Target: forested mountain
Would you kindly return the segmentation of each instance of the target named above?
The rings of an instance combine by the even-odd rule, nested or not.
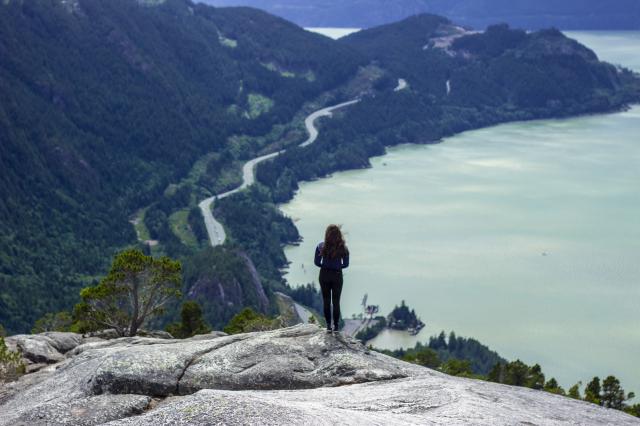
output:
[[[271,188],[278,203],[288,200],[296,189],[298,180],[313,179],[339,169],[366,167],[370,156],[382,154],[385,146],[406,142],[432,142],[461,131],[507,121],[554,117],[614,110],[640,99],[639,77],[630,71],[599,61],[594,52],[556,30],[543,30],[529,33],[502,25],[493,26],[481,33],[467,32],[444,18],[433,15],[419,15],[400,22],[355,33],[339,40],[379,64],[391,75],[405,79],[408,85],[404,90],[393,91],[396,81],[389,81],[387,88],[374,97],[368,97],[350,108],[343,118],[334,120],[314,145],[304,150],[293,150],[258,168],[258,179]]]
[[[204,301],[206,318],[217,328],[246,305],[268,314],[273,291],[286,291],[281,270],[287,264],[281,245],[299,238],[293,222],[278,212],[276,203],[290,199],[300,180],[317,178],[336,170],[368,166],[368,157],[384,152],[384,146],[405,142],[431,142],[460,131],[506,121],[616,110],[640,99],[637,75],[598,61],[594,53],[552,29],[531,33],[496,25],[483,33],[469,33],[442,17],[425,14],[334,41],[257,10],[244,8],[219,9],[185,0],[146,1],[126,0],[10,0],[0,3],[0,322],[10,332],[27,331],[42,314],[72,308],[80,289],[105,273],[115,250],[138,243],[130,221],[135,214],[139,239],[153,241],[144,248],[183,260],[186,297]],[[224,245],[211,251],[197,202],[239,182],[243,160],[303,141],[302,120],[311,109],[358,96],[362,101],[337,114],[311,147],[294,149],[257,169],[258,186],[215,203],[215,213],[229,235]],[[394,91],[399,77],[408,81],[406,89]]]
[[[400,22],[358,32],[344,38],[342,42],[361,52],[369,58],[378,61],[387,69],[410,82],[414,94],[421,97],[435,96],[442,105],[466,108],[498,107],[521,112],[525,110],[535,115],[572,114],[606,109],[629,101],[624,85],[637,83],[630,71],[616,69],[613,65],[600,62],[593,51],[553,29],[528,33],[523,30],[510,28],[505,24],[491,26],[481,33],[465,32],[444,18],[433,15],[419,15]]]
[[[228,137],[232,134],[264,134],[276,123],[289,122],[304,101],[338,85],[354,73],[360,60],[351,49],[319,35],[309,33],[281,19],[250,8],[218,9],[184,0],[145,3],[131,0],[11,0],[0,3],[0,323],[12,331],[26,331],[42,314],[70,307],[83,283],[105,272],[113,249],[135,243],[137,237],[129,221],[131,213],[168,193],[168,202],[190,204],[190,191],[175,194],[166,188],[187,174],[197,159],[210,152],[226,153],[228,159],[248,157],[262,147],[246,144],[230,153]],[[215,163],[209,169],[214,175],[218,167]]]
[[[554,27],[563,29],[624,30],[640,30],[640,3],[635,0],[611,0],[607,1],[589,0],[429,0],[280,0],[200,0],[216,6],[243,5],[259,8],[283,17],[305,27],[337,27],[368,28],[400,20],[412,15],[427,13],[442,15],[461,25],[482,29],[490,25],[505,22],[516,27],[531,29]]]

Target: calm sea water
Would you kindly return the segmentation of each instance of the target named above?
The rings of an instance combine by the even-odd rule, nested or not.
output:
[[[305,242],[285,250],[291,265],[286,279],[293,285],[317,281],[317,271],[312,262],[313,250],[328,223],[342,223],[352,255],[352,266],[346,270],[342,304],[345,316],[360,312],[360,302],[364,294],[386,314],[404,299],[428,325],[417,338],[401,333],[383,333],[372,343],[385,348],[407,347],[444,329],[478,339],[507,358],[540,363],[547,374],[556,377],[563,386],[610,374],[618,375],[626,389],[640,392],[640,147],[640,106],[623,113],[510,124],[463,133],[432,146],[403,145],[389,150],[385,156],[372,158],[372,169],[336,173],[330,178],[302,184],[299,193],[282,210],[294,219]],[[602,58],[640,71],[640,32],[582,32],[569,34],[595,50]]]

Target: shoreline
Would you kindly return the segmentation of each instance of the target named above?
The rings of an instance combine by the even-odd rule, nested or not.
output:
[[[640,100],[637,102],[626,104],[617,109],[600,113],[599,112],[587,113],[569,116],[542,118],[537,118],[525,120],[517,120],[500,122],[495,124],[469,129],[435,140],[418,140],[414,142],[404,142],[392,145],[384,146],[385,152],[381,154],[368,157],[368,160],[385,157],[388,153],[388,149],[400,148],[407,146],[434,145],[445,143],[447,139],[459,136],[468,132],[472,132],[494,128],[501,126],[522,123],[526,123],[552,121],[554,122],[568,120],[618,114],[630,111],[635,107],[640,108]],[[374,167],[370,164],[365,167],[359,168],[348,168],[335,170],[323,176],[312,179],[298,181],[298,184],[303,183],[311,183],[334,177],[336,173],[348,172],[359,170],[368,170]],[[277,209],[282,212],[281,207],[287,205],[293,201],[300,189],[298,187],[287,201],[276,204]],[[300,239],[284,244],[284,248],[300,246],[304,239],[300,233]],[[289,270],[289,266],[292,262],[287,259],[287,266],[281,269],[283,273],[282,277],[286,280],[286,276]],[[293,221],[295,227],[296,221]]]
[[[584,154],[585,158],[590,158],[591,152],[599,158],[599,153],[608,153],[607,158],[617,158],[622,151],[616,147],[617,146],[613,139],[618,140],[618,136],[621,136],[625,134],[629,135],[627,127],[621,128],[622,123],[630,123],[631,127],[629,129],[638,127],[632,123],[638,123],[640,109],[640,105],[636,104],[631,104],[623,111],[619,111],[609,114],[611,117],[601,114],[583,115],[579,117],[565,118],[560,119],[555,118],[544,120],[540,120],[541,123],[546,123],[550,133],[542,133],[541,137],[534,140],[530,143],[535,144],[540,140],[544,140],[548,135],[553,134],[557,135],[549,149],[546,145],[537,145],[542,158],[547,158],[553,156],[567,160],[559,162],[560,166],[571,160],[571,157],[566,157],[563,153],[575,152]],[[433,331],[434,327],[438,330],[442,328],[447,329],[453,328],[456,332],[460,332],[463,335],[472,336],[479,339],[484,343],[488,343],[501,354],[512,360],[519,356],[529,356],[529,358],[522,358],[527,362],[539,362],[556,375],[558,370],[552,370],[562,363],[562,359],[554,358],[553,354],[549,353],[547,357],[538,353],[531,355],[533,352],[528,349],[536,350],[532,345],[528,348],[523,347],[520,349],[517,342],[512,344],[505,345],[496,340],[492,340],[476,332],[478,327],[465,329],[459,325],[461,321],[447,325],[445,318],[439,314],[430,313],[425,320],[428,324],[428,330]],[[607,132],[613,128],[619,129],[615,133],[609,132],[612,138],[611,143],[607,143],[607,139],[602,139],[601,134],[594,134],[594,141],[600,140],[597,144],[593,145],[587,140],[581,140],[582,133],[578,131],[577,133],[571,132],[568,134],[573,136],[565,136],[565,130],[567,127],[562,123],[566,121],[570,121],[574,124],[568,128],[578,130],[583,128],[594,129],[602,129],[602,132]],[[287,214],[295,217],[304,216],[303,212],[310,209],[315,210],[316,203],[310,204],[313,200],[323,196],[327,192],[320,190],[315,191],[307,190],[303,186],[300,191],[305,194],[301,199],[306,209],[297,208],[287,211]],[[287,259],[290,263],[290,270],[295,272],[293,275],[285,276],[288,282],[293,286],[297,285],[304,277],[302,273],[296,269],[301,260],[306,261],[301,256],[300,251],[296,251],[292,258],[291,253],[287,253]],[[328,184],[341,187],[344,184],[349,186],[362,183],[367,181],[369,175],[362,173],[354,173],[359,177],[352,180],[347,174],[342,178],[338,178],[334,184]],[[552,249],[551,257],[540,258],[541,250],[537,252],[534,250],[529,258],[530,261],[541,262],[541,265],[554,266],[543,262],[560,262],[565,265],[566,260],[555,256],[561,252],[554,253]],[[519,131],[518,133],[514,133],[508,128],[502,133],[512,137],[518,137],[521,135],[525,135],[529,132],[534,132],[538,129],[537,125],[529,127],[526,123],[522,125],[513,122],[511,123],[502,123],[505,125],[511,125],[515,124]],[[318,224],[318,220],[314,219],[309,219],[295,224],[301,231],[302,237],[308,239],[309,232],[316,228]],[[491,150],[484,149],[484,145],[475,145],[478,151],[485,152],[485,156],[492,157],[496,151],[500,149],[501,144],[509,142],[506,138],[504,141],[500,138],[496,143],[491,145]],[[467,141],[475,141],[483,138],[489,140],[492,138],[493,132],[480,129],[479,138],[466,138]],[[393,174],[383,174],[385,175],[375,174],[382,179],[388,179],[388,176],[393,176],[404,168],[404,162],[396,163],[396,169],[389,171]],[[623,374],[615,370],[600,371],[600,375],[614,373],[618,377],[623,377],[625,382],[630,384],[633,383],[627,374]],[[429,311],[431,305],[420,302],[422,306],[416,306],[416,310],[418,314],[424,317]],[[359,273],[354,277],[354,282],[353,293],[357,293],[364,290],[362,279],[356,282],[355,278],[361,273]],[[381,173],[385,173],[381,165],[383,156],[377,156],[378,160],[373,163],[373,169]],[[350,199],[350,194],[345,194],[339,201],[338,206],[342,205],[349,209],[348,205],[344,204],[344,200]],[[585,362],[585,370],[596,371],[596,367],[591,368],[591,365],[597,365],[590,362]],[[631,142],[628,137],[619,140],[627,140],[620,147],[630,146],[628,144],[633,141],[633,133],[631,133]],[[352,312],[358,312],[352,308],[356,307],[355,303],[344,311],[350,316]],[[578,373],[574,374],[570,371],[566,375],[576,379],[581,377]],[[379,179],[375,179],[371,177],[372,182],[378,190],[383,187],[377,185]],[[360,235],[364,232],[365,227],[361,225],[359,230],[350,230],[356,232]],[[340,211],[335,208],[331,208],[327,214],[334,214]],[[573,336],[576,331],[572,328],[568,328],[566,332]],[[624,187],[626,192],[633,183],[628,181]],[[595,303],[604,303],[610,306],[609,298]],[[563,384],[570,385],[571,378],[569,379],[562,379]],[[531,174],[523,175],[523,179],[528,179],[529,182],[534,182],[530,179]],[[354,200],[354,203],[360,203],[361,198],[365,196],[363,191],[363,195]],[[350,215],[349,219],[343,218],[340,220],[351,222],[354,215]],[[555,151],[557,146],[563,147],[568,147],[568,150],[562,149]],[[517,159],[507,152],[505,158],[510,158]],[[432,162],[424,163],[426,168],[430,164],[434,164],[437,158]],[[565,293],[573,291],[573,287],[567,287]],[[371,204],[364,205],[365,211],[371,208]],[[388,161],[391,167],[394,163],[392,157]],[[406,289],[402,294],[410,299],[415,296],[406,296]],[[590,149],[591,146],[598,147],[595,152]],[[384,155],[388,155],[396,148],[392,148]],[[407,156],[412,156],[412,151],[404,155],[403,158]],[[416,159],[413,163],[422,163],[422,160]],[[415,144],[402,144],[409,148]],[[519,151],[518,145],[513,147],[514,151]],[[439,147],[436,152],[440,152],[445,147]],[[389,299],[380,299],[380,296],[374,296],[380,301]],[[581,335],[580,329],[576,329],[579,334],[575,334],[575,336]],[[460,150],[466,145],[457,145]],[[623,165],[628,164],[628,160],[623,163],[618,163]],[[533,156],[531,161],[535,161],[537,157]],[[638,175],[636,171],[630,176]],[[626,266],[622,271],[629,270]],[[382,310],[386,310],[386,307],[381,306]],[[592,128],[588,123],[594,123]],[[437,321],[434,326],[433,318]],[[475,155],[468,158],[475,159]],[[609,262],[605,258],[602,262]],[[450,141],[446,138],[441,141]],[[551,339],[550,342],[555,342],[555,339]],[[617,367],[610,364],[608,367]],[[569,357],[569,352],[564,354]],[[327,186],[326,182],[323,186],[323,188]],[[629,218],[628,214],[623,217]],[[542,321],[541,324],[546,323],[546,321]],[[381,199],[386,202],[383,196]],[[623,170],[627,170],[627,165]],[[443,321],[438,321],[439,317]],[[627,152],[636,152],[635,151],[625,151]],[[313,217],[318,215],[309,215]],[[570,261],[575,258],[569,258]],[[624,258],[628,259],[629,255]],[[606,123],[610,123],[608,127]],[[539,350],[541,346],[537,346]],[[563,154],[559,157],[558,154]],[[599,186],[596,189],[603,187]],[[426,311],[424,306],[427,306]],[[573,308],[570,308],[573,313]],[[563,174],[558,176],[565,176]],[[628,210],[632,212],[635,210]],[[424,154],[431,156],[427,153]]]

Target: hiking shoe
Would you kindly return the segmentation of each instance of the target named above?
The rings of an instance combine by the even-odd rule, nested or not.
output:
[[[330,332],[331,334],[333,330],[332,329],[329,325],[326,330],[326,331],[329,335]]]

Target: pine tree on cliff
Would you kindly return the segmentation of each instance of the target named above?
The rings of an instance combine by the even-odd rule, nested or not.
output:
[[[179,296],[182,283],[180,262],[164,257],[157,259],[145,255],[139,250],[131,249],[119,253],[114,260],[109,273],[98,285],[84,288],[80,294],[82,302],[76,306],[74,315],[84,321],[89,328],[113,328],[121,336],[134,336],[149,319],[162,313],[167,302]]]

